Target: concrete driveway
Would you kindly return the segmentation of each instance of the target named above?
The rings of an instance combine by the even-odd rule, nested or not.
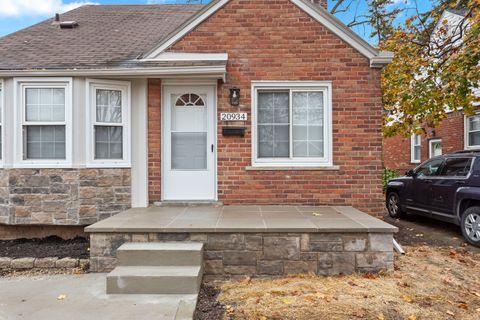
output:
[[[83,274],[81,275],[53,275],[29,277],[12,277],[0,278],[0,320],[18,319],[53,320],[57,319],[62,320],[122,319],[175,320],[192,319],[197,297],[196,295],[105,295],[106,274]],[[58,298],[63,295],[63,299]]]
[[[467,244],[463,237],[459,226],[445,222],[422,216],[413,214],[408,214],[400,219],[396,219],[390,218],[387,214],[385,217],[385,221],[398,227],[400,231],[393,237],[402,245],[410,246],[425,245],[436,247],[462,247],[469,251],[478,253],[480,252],[480,248],[475,247]]]

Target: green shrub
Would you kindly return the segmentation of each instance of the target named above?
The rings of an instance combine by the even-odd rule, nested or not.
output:
[[[382,170],[382,174],[383,192],[385,193],[387,188],[388,182],[389,180],[393,178],[398,177],[398,173],[394,170],[393,170],[385,168]]]

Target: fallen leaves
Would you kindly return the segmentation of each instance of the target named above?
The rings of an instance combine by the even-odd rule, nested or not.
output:
[[[416,315],[410,315],[408,318],[408,320],[417,320],[417,319]]]
[[[411,303],[413,302],[413,298],[412,297],[407,295],[403,295],[402,297],[403,301],[408,302],[406,303]]]
[[[455,316],[454,312],[453,312],[449,310],[447,310],[446,313],[447,314],[451,316]]]
[[[66,295],[64,294],[60,294],[57,298],[57,300],[62,300],[66,299]]]

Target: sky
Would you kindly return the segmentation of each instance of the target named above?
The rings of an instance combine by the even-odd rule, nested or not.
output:
[[[54,16],[55,13],[62,13],[70,10],[85,4],[148,4],[171,3],[185,3],[186,0],[0,0],[0,37],[11,33],[32,25]],[[394,0],[394,6],[406,9],[403,14],[399,17],[397,23],[402,23],[407,16],[414,14],[413,8],[416,2],[421,11],[427,11],[431,6],[431,2],[436,0]],[[353,0],[353,4],[348,11],[337,15],[338,18],[343,21],[351,21],[355,13],[360,13],[365,12],[367,8],[365,0]],[[354,31],[371,43],[375,45],[376,39],[369,38],[370,32],[369,27],[362,26],[354,28]],[[197,2],[203,1],[204,4],[210,0],[193,0]],[[329,0],[329,8],[330,8],[334,0]]]

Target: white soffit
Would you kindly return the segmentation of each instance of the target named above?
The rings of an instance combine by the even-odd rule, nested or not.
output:
[[[331,31],[370,60],[370,67],[381,67],[391,61],[393,57],[393,53],[389,52],[380,52],[347,27],[339,20],[322,7],[314,4],[307,0],[289,0]],[[200,24],[230,1],[231,0],[216,0],[211,3],[201,10],[171,34],[153,50],[146,54],[145,60],[154,59]]]

